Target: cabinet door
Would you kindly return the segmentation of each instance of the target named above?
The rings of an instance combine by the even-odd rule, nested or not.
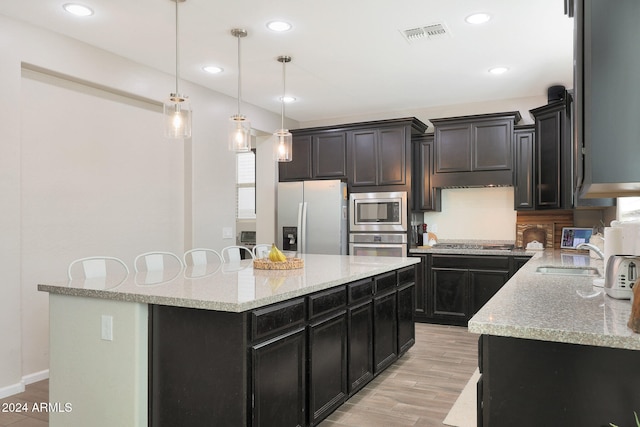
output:
[[[532,130],[515,131],[514,156],[515,160],[514,189],[514,206],[516,210],[529,210],[534,209],[535,205],[534,199],[535,191],[535,132]]]
[[[436,173],[471,171],[471,130],[469,124],[456,124],[436,127],[435,131],[436,153]]]
[[[375,373],[381,372],[385,368],[391,364],[397,357],[397,311],[396,313],[397,295],[395,288],[394,290],[374,297],[374,367]]]
[[[347,148],[345,132],[332,132],[330,133],[317,135],[313,137],[313,172],[314,178],[344,178],[347,176],[346,167],[346,152]]]
[[[512,153],[511,148],[512,144],[513,126],[513,121],[499,120],[472,124],[472,137],[473,145],[472,149],[473,157],[472,170],[477,171],[507,170],[511,170],[512,166]]]
[[[414,304],[415,298],[415,283],[410,283],[398,288],[397,295],[398,335],[398,353],[401,354],[408,350],[415,342]]]
[[[305,327],[293,331],[252,347],[252,375],[253,427],[270,427],[274,426],[291,427],[306,426],[306,399],[305,362],[306,358],[305,343]]]
[[[432,275],[433,297],[433,311],[434,317],[457,318],[464,322],[469,312],[468,279],[469,272],[465,269],[448,269],[432,268]]]
[[[373,303],[370,298],[365,302],[348,309],[348,331],[349,341],[348,364],[348,372],[349,394],[351,395],[355,393],[373,378]]]
[[[406,150],[407,148],[404,127],[396,128],[380,129],[378,133],[378,174],[377,185],[404,185],[406,181],[405,177],[406,173]]]
[[[309,135],[304,135],[302,136],[293,136],[292,141],[292,161],[279,163],[279,181],[303,180],[312,178],[312,161],[311,157],[312,153],[312,137]]]
[[[377,151],[376,146],[377,134],[376,130],[366,130],[364,131],[355,131],[351,133],[351,139],[350,143],[351,147],[350,173],[352,186],[361,186],[376,185],[377,181]]]
[[[561,138],[562,122],[562,111],[555,110],[536,117],[536,142],[537,146],[536,161],[536,208],[561,208],[561,174],[560,165],[562,136]]]
[[[345,400],[347,395],[347,311],[343,310],[326,319],[310,324],[309,333],[309,402],[310,424],[314,425],[323,419]]]
[[[508,280],[510,275],[508,271],[495,271],[469,270],[470,284],[470,288],[472,299],[471,304],[472,304],[470,316],[474,314],[495,295],[495,294]]]
[[[414,191],[414,211],[423,211],[440,210],[440,189],[432,188],[432,184],[431,180],[433,171],[433,135],[415,143],[414,162],[414,167],[415,175],[412,184]]]

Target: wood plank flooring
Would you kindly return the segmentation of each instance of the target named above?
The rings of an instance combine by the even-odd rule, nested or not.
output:
[[[444,419],[477,366],[477,335],[469,333],[466,328],[418,323],[416,327],[416,344],[398,361],[375,379],[321,423],[318,427],[398,427],[402,426],[429,427],[441,427]],[[48,417],[46,413],[31,412],[23,413],[0,413],[0,427],[48,427]],[[35,403],[48,402],[48,380],[28,385],[25,392],[0,401],[0,411],[4,402],[18,402],[27,403],[30,408]]]

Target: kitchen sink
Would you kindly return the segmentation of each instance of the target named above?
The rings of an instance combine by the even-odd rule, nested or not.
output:
[[[543,274],[554,275],[561,275],[584,276],[599,277],[600,274],[597,268],[593,267],[567,266],[541,266],[536,269],[536,272]]]

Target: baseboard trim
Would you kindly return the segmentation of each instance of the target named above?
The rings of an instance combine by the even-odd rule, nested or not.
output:
[[[23,375],[22,382],[26,385],[27,385],[44,380],[48,379],[49,377],[49,370],[47,369],[24,376]]]
[[[0,388],[0,399],[2,399],[24,392],[27,385],[44,380],[49,378],[49,369],[37,372],[22,377],[20,382],[15,384]]]
[[[25,391],[25,385],[23,381],[20,382],[15,384],[0,388],[0,399],[3,399],[19,393],[21,393]]]

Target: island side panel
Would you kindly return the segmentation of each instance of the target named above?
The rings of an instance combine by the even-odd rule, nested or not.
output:
[[[50,363],[49,402],[58,404],[59,410],[49,412],[49,427],[80,427],[147,426],[147,374],[148,349],[147,345],[148,313],[146,304],[49,294],[50,316]],[[111,316],[113,320],[113,341],[102,340],[102,315]]]
[[[186,425],[209,425],[213,419],[219,426],[245,426],[247,410],[247,325],[246,314],[157,305],[150,305],[150,334],[149,338],[150,358],[149,385],[150,405],[149,410],[150,426],[155,427]]]
[[[482,406],[480,413],[483,427],[533,427],[557,425],[568,426],[608,426],[610,422],[621,426],[634,425],[633,412],[640,412],[640,351],[630,350],[486,335],[481,338]]]

